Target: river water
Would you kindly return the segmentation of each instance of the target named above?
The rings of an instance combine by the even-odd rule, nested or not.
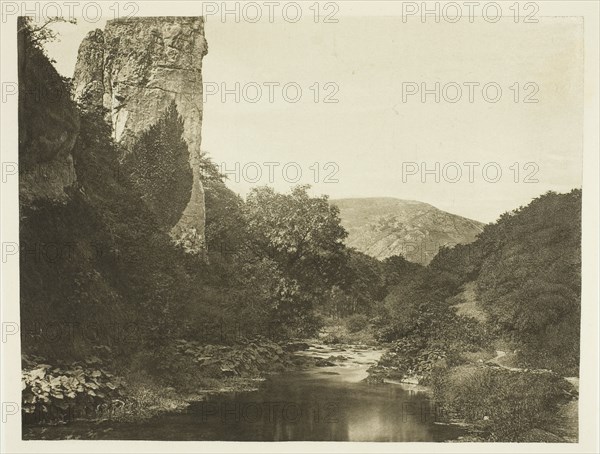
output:
[[[185,412],[163,414],[152,419],[135,423],[121,423],[109,421],[98,424],[78,422],[54,429],[65,437],[106,439],[171,440],[270,441],[385,441],[403,442],[442,441],[455,439],[461,435],[461,429],[439,423],[441,410],[432,404],[425,391],[393,383],[367,384],[362,380],[367,377],[367,368],[377,361],[383,352],[371,349],[355,347],[337,348],[315,345],[308,350],[297,354],[326,359],[332,356],[344,356],[333,360],[334,366],[318,367],[271,376],[260,384],[259,391],[212,395],[202,402],[193,403]],[[59,434],[46,433],[53,438]]]

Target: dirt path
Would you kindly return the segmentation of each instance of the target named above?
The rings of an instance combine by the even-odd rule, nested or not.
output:
[[[533,369],[526,369],[515,367],[511,367],[504,364],[502,360],[504,358],[506,360],[510,359],[510,355],[507,354],[507,352],[500,350],[496,350],[496,357],[490,359],[486,361],[486,363],[492,365],[500,367],[507,370],[518,372],[533,371]],[[541,369],[536,371],[543,372],[541,371],[545,371]],[[550,372],[549,370],[545,372]]]

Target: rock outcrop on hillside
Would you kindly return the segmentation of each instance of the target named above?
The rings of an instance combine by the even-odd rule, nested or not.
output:
[[[482,230],[483,223],[442,211],[431,205],[416,201],[387,198],[332,199],[331,203],[339,207],[342,224],[349,234],[346,240],[347,245],[375,258],[382,259],[395,255],[402,255],[409,261],[424,265],[428,264],[437,253],[440,247],[473,242]]]
[[[72,150],[78,136],[80,124],[78,112],[60,76],[39,48],[26,39],[23,32],[18,35],[19,116],[19,194],[21,206],[30,206],[37,200],[43,199],[55,202],[66,202],[68,198],[65,189],[74,184],[77,178],[73,162]],[[20,27],[25,27],[21,21]]]
[[[171,104],[175,103],[178,112],[184,123],[183,137],[188,146],[189,160],[193,173],[193,183],[190,189],[190,199],[178,222],[171,229],[171,234],[175,241],[183,243],[188,251],[197,252],[205,251],[205,208],[204,193],[199,162],[203,105],[202,100],[202,60],[207,51],[207,43],[204,36],[204,23],[201,17],[149,17],[109,20],[104,30],[96,30],[89,33],[80,46],[74,74],[74,90],[77,98],[106,108],[114,139],[129,150],[142,133],[159,121]]]

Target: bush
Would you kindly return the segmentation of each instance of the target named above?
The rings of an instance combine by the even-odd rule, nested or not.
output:
[[[369,318],[363,314],[353,314],[346,319],[346,325],[350,333],[354,333],[360,331],[368,326],[369,322]]]
[[[463,366],[451,369],[440,367],[433,370],[431,382],[436,400],[442,404],[451,414],[470,423],[474,423],[487,433],[488,441],[511,442],[520,441],[526,432],[532,429],[542,427],[553,418],[559,405],[567,401],[572,390],[571,385],[559,376],[548,373],[536,373],[504,370],[499,368]]]
[[[282,369],[287,360],[286,354],[278,344],[265,340],[250,342],[246,340],[230,346],[220,345],[206,345],[200,342],[180,339],[171,344],[161,348],[152,354],[152,358],[144,357],[140,358],[142,364],[150,364],[157,381],[165,386],[172,386],[178,391],[186,393],[195,393],[204,386],[216,383],[228,378],[257,378],[266,373]]]
[[[432,369],[440,362],[446,360],[447,354],[444,350],[427,345],[424,339],[417,337],[407,337],[394,342],[390,347],[389,351],[383,354],[377,365],[373,366],[369,371],[372,375],[402,380],[407,379],[418,380],[419,384],[428,384],[429,382]]]

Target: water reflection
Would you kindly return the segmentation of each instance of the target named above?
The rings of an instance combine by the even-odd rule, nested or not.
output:
[[[160,415],[150,420],[133,423],[118,423],[111,420],[101,424],[79,422],[50,430],[43,435],[53,438],[63,439],[69,437],[99,439],[261,441],[354,441],[399,442],[440,441],[457,438],[462,432],[456,427],[434,424],[442,416],[425,393],[410,391],[394,384],[368,385],[361,380],[367,376],[366,370],[382,353],[372,350],[350,349],[342,352],[346,360],[333,367],[316,368],[306,371],[288,373],[271,377],[260,386],[260,391],[212,396],[205,401],[192,404],[186,412]],[[324,358],[341,353],[328,347],[320,346],[302,354]]]
[[[440,417],[439,409],[432,405],[425,394],[411,392],[393,384],[370,385],[359,383],[345,382],[333,375],[319,376],[313,373],[279,375],[265,383],[259,392],[215,397],[190,408],[190,413],[203,422],[202,433],[210,426],[211,439],[257,441],[263,440],[282,441],[440,441],[458,436],[456,429],[433,424]]]

